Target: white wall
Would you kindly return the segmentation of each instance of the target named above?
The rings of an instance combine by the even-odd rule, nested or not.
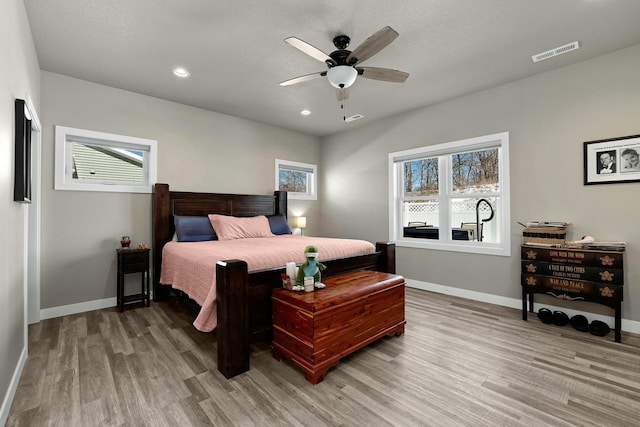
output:
[[[395,151],[507,131],[510,132],[511,170],[512,257],[504,257],[467,254],[419,249],[397,248],[397,271],[411,279],[513,298],[520,298],[519,244],[521,240],[521,227],[515,222],[539,219],[562,220],[575,224],[568,238],[579,238],[587,233],[599,240],[627,240],[623,318],[640,321],[640,227],[635,225],[640,215],[640,183],[583,186],[583,142],[609,138],[640,134],[640,44],[598,58],[400,115],[360,128],[323,139],[321,164],[323,171],[320,187],[322,235],[361,238],[373,241],[388,239],[388,153]],[[589,304],[582,309],[609,312],[600,305]]]
[[[24,223],[28,208],[24,205],[13,202],[14,172],[14,102],[16,98],[24,99],[28,94],[38,110],[40,95],[40,71],[32,38],[22,0],[5,0],[0,3],[0,57],[2,61],[0,68],[0,231],[0,243],[0,425],[3,424],[11,403],[9,399],[12,389],[17,386],[16,377],[20,373],[21,357],[26,348],[25,336],[24,287]]]
[[[272,194],[274,190],[275,158],[312,163],[319,162],[319,139],[296,132],[195,108],[48,72],[42,72],[42,83],[43,162],[41,298],[43,309],[115,297],[116,290],[116,263],[115,252],[121,236],[130,235],[134,246],[141,242],[151,243],[151,195],[53,190],[54,152],[54,126],[59,125],[158,140],[158,182],[169,183],[172,190],[254,194]],[[310,233],[315,233],[319,226],[317,201],[289,201],[290,213],[305,214],[309,217]]]

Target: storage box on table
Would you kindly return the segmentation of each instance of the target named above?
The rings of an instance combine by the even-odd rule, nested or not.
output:
[[[523,243],[559,244],[564,244],[566,241],[566,234],[567,230],[566,227],[525,227],[523,230]]]

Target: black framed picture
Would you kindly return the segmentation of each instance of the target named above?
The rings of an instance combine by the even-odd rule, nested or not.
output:
[[[640,135],[628,136],[594,141],[584,142],[584,185],[640,182]]]
[[[31,203],[31,128],[32,130],[31,122],[25,101],[21,99],[16,99],[15,104],[15,164],[14,187],[14,201],[22,203]]]

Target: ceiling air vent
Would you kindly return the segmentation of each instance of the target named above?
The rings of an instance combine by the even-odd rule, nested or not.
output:
[[[345,117],[344,120],[346,122],[351,122],[357,120],[358,120],[364,117],[364,116],[360,114],[356,114],[349,117]]]
[[[567,53],[571,51],[579,49],[579,42],[575,41],[566,45],[558,47],[548,51],[537,54],[532,57],[533,62],[539,62],[543,60],[563,54]]]

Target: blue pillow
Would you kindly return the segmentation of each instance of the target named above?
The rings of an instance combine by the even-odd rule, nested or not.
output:
[[[271,231],[274,235],[292,234],[291,230],[284,215],[279,214],[277,215],[273,215],[267,216],[269,223]]]
[[[178,242],[193,242],[217,240],[217,236],[207,216],[202,217],[198,216],[179,216],[174,216],[174,221]]]

